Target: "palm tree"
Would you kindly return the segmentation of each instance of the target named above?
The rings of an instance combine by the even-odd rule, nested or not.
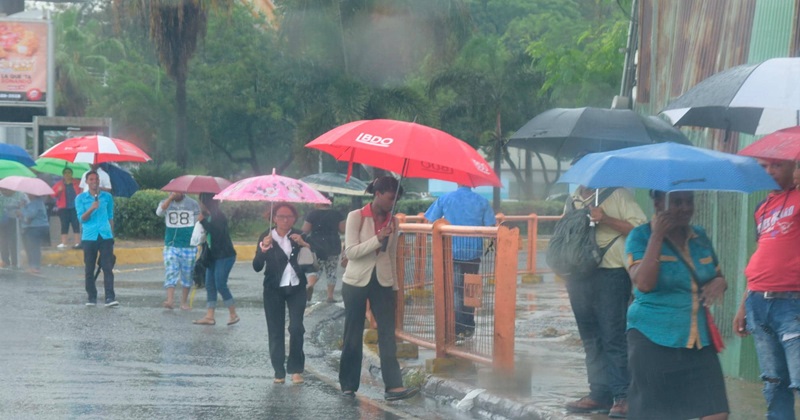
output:
[[[189,62],[195,52],[198,40],[205,35],[208,11],[213,7],[229,8],[235,0],[114,0],[114,7],[120,16],[126,12],[136,16],[144,27],[148,29],[149,35],[156,49],[160,63],[164,66],[168,76],[176,82],[175,104],[176,109],[175,134],[175,162],[184,170],[187,166],[187,111],[186,84]]]

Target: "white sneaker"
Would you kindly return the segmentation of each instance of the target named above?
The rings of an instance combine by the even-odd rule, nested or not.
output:
[[[64,243],[60,243],[62,244],[57,245],[57,248],[62,249],[67,247]]]

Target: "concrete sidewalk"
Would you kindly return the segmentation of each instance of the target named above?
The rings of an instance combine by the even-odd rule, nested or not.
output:
[[[423,380],[423,393],[441,403],[456,407],[470,417],[497,418],[554,419],[606,419],[606,415],[571,415],[563,409],[565,402],[581,397],[588,392],[583,352],[564,286],[552,274],[543,276],[543,282],[532,284],[518,284],[517,295],[515,341],[516,366],[515,375],[508,377],[496,377],[488,367],[476,366],[472,369],[463,369],[444,375],[428,376]],[[731,379],[726,382],[732,419],[746,420],[764,417],[765,409],[760,390],[762,384]],[[140,242],[118,241],[115,248],[118,266],[162,264],[162,247],[160,241],[146,241]],[[43,264],[48,265],[80,267],[84,264],[81,250],[60,250],[46,247],[43,251]],[[420,348],[418,359],[402,359],[401,364],[406,372],[424,371],[426,360],[435,358],[433,351]],[[380,369],[377,355],[365,346],[364,369],[380,379]],[[239,261],[250,261],[254,251],[253,244],[238,243],[236,247]],[[338,302],[339,310],[343,311],[342,305]],[[336,378],[329,378],[333,384]]]

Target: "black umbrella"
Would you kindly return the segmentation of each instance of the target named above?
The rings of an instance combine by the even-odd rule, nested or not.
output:
[[[710,76],[670,103],[661,113],[670,119],[673,125],[708,127],[754,134],[768,134],[780,129],[800,125],[800,90],[797,85],[800,78],[800,58],[776,58],[755,64],[740,65]]]
[[[586,107],[587,108],[557,108],[546,111],[533,118],[509,138],[508,146],[522,148],[550,155],[560,159],[569,159],[582,152],[598,152],[667,141],[685,144],[691,144],[686,136],[666,122],[656,117],[643,116],[629,109],[606,109]]]

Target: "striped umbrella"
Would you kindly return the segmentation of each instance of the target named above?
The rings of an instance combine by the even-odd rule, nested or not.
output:
[[[42,157],[58,158],[74,162],[81,162],[93,164],[108,162],[119,162],[123,161],[136,162],[144,162],[152,159],[138,147],[127,141],[99,135],[91,135],[67,139],[55,145],[43,153]]]

